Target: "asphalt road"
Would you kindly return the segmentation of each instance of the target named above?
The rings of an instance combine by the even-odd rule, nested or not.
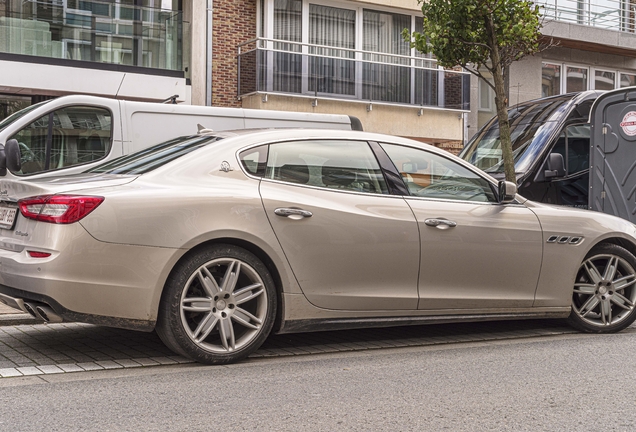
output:
[[[283,357],[254,359],[235,365],[216,367],[193,364],[0,379],[0,431],[42,430],[61,431],[86,430],[115,431],[175,430],[202,431],[334,431],[341,430],[364,431],[489,431],[553,431],[558,430],[631,431],[636,429],[636,369],[632,364],[636,354],[636,332],[630,330],[616,335],[563,334],[555,336]]]

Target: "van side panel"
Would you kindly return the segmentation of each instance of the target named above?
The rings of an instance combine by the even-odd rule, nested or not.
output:
[[[352,130],[351,118],[346,115],[323,114],[216,107],[162,104],[152,104],[141,102],[133,102],[125,101],[125,113],[122,118],[128,124],[123,127],[125,134],[124,153],[131,153],[179,136],[197,133],[199,124],[208,129],[219,131],[224,130],[262,128],[310,128]]]
[[[230,117],[197,115],[191,114],[136,112],[130,117],[130,126],[129,126],[131,142],[129,144],[129,152],[134,152],[179,136],[188,135],[195,135],[198,130],[198,123],[206,128],[214,130],[237,129],[244,129],[244,120],[242,116],[231,116]]]
[[[350,116],[342,115],[306,113],[300,112],[272,111],[244,109],[245,121],[245,128],[249,129],[254,128],[302,128],[325,129],[348,130],[352,130]]]

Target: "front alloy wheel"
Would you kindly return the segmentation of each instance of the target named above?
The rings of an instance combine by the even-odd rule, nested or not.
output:
[[[157,331],[164,343],[177,352],[204,363],[214,364],[229,363],[245,357],[258,348],[270,332],[274,319],[276,306],[273,282],[265,266],[254,256],[245,250],[232,246],[218,246],[190,257],[173,275],[166,285]]]
[[[574,285],[572,304],[572,311],[569,318],[569,323],[578,329],[586,332],[605,333],[620,331],[633,323],[636,318],[636,259],[628,250],[613,244],[604,244],[596,247],[591,251],[580,266]]]

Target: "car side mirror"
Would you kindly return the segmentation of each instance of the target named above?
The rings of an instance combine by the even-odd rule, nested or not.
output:
[[[548,170],[545,170],[544,175],[546,179],[551,178],[560,177],[564,177],[566,172],[564,162],[563,155],[559,153],[551,153],[548,158],[547,165]]]
[[[0,177],[2,177],[6,176],[7,171],[6,166],[6,161],[5,146],[1,144],[0,145]]]
[[[19,172],[21,169],[21,155],[19,143],[16,139],[10,139],[6,144],[4,149],[6,161],[5,167],[9,169],[9,171],[14,172]]]
[[[512,202],[515,198],[517,191],[517,187],[515,183],[501,180],[498,184],[498,203],[504,204]]]

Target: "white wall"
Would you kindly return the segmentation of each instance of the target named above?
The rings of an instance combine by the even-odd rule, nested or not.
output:
[[[187,101],[190,92],[187,88],[185,78],[179,78],[82,68],[6,61],[0,61],[0,93],[57,95],[72,94],[88,94],[101,96],[116,97],[123,99],[135,99],[160,101],[178,93],[180,102]]]

